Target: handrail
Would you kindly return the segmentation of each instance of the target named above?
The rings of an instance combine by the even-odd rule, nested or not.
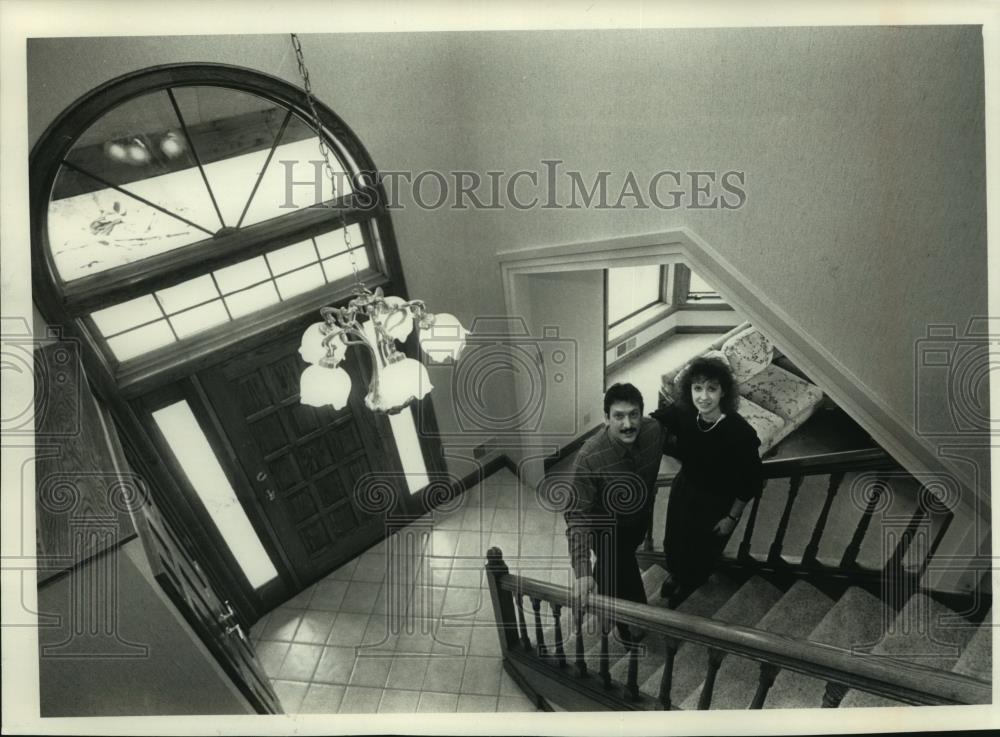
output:
[[[783,478],[795,475],[817,475],[840,471],[866,470],[897,467],[899,464],[881,448],[871,448],[776,459],[765,459],[762,463],[764,478]]]
[[[819,475],[843,471],[855,471],[896,468],[899,464],[881,448],[871,448],[793,457],[766,459],[762,461],[762,475],[765,480],[800,476]],[[656,486],[660,487],[672,482],[677,474],[665,473],[657,477]]]
[[[847,650],[824,644],[795,639],[766,631],[591,593],[589,600],[591,611],[601,616],[677,639],[701,644],[713,649],[768,663],[789,670],[914,705],[934,705],[988,703],[992,697],[992,685],[978,679],[886,657],[854,654]],[[566,587],[508,573],[497,576],[499,588],[516,594],[543,599],[558,606],[571,607],[570,590]]]

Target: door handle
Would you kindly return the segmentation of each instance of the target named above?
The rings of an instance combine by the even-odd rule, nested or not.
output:
[[[218,616],[218,620],[221,625],[227,625],[227,623],[235,623],[235,619],[236,615],[228,599],[224,604],[226,611]],[[228,627],[227,632],[228,634]]]
[[[240,625],[235,623],[225,627],[224,631],[225,635],[230,636],[236,634],[241,640],[246,641],[246,638]]]

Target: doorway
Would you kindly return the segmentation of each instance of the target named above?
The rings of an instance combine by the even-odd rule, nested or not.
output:
[[[374,507],[363,491],[375,472],[384,478],[396,478],[398,453],[391,434],[378,426],[386,421],[365,408],[361,390],[367,383],[356,351],[349,351],[343,366],[351,376],[353,387],[347,406],[338,411],[329,406],[318,409],[299,403],[299,380],[305,365],[297,353],[297,334],[239,356],[198,374],[197,378],[227,440],[255,504],[272,532],[278,557],[288,565],[296,592],[360,553],[384,535],[384,513],[404,503],[403,490],[392,485],[393,498],[380,500]]]

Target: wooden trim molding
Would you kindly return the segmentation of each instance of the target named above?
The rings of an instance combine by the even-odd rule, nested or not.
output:
[[[733,307],[778,344],[782,352],[799,367],[910,473],[916,476],[943,472],[956,477],[969,493],[962,495],[960,503],[973,515],[981,513],[973,500],[989,505],[989,487],[969,488],[961,479],[965,478],[952,460],[939,456],[937,448],[913,433],[910,424],[860,381],[843,363],[802,327],[800,323],[771,300],[713,247],[689,228],[683,227],[668,231],[580,243],[569,243],[502,251],[498,253],[507,312],[513,315],[529,313],[528,296],[523,277],[534,274],[602,269],[656,264],[683,263],[715,284]]]

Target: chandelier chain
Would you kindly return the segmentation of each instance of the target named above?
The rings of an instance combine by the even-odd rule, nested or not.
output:
[[[299,73],[302,80],[311,117],[311,123],[317,137],[325,171],[330,181],[334,201],[337,197],[338,191],[335,171],[331,162],[332,155],[325,141],[321,120],[317,110],[309,73],[300,41],[296,33],[290,34],[296,58]],[[349,257],[354,278],[357,286],[363,289],[364,285],[360,278],[355,255],[343,208],[341,206],[340,211],[342,237]]]

